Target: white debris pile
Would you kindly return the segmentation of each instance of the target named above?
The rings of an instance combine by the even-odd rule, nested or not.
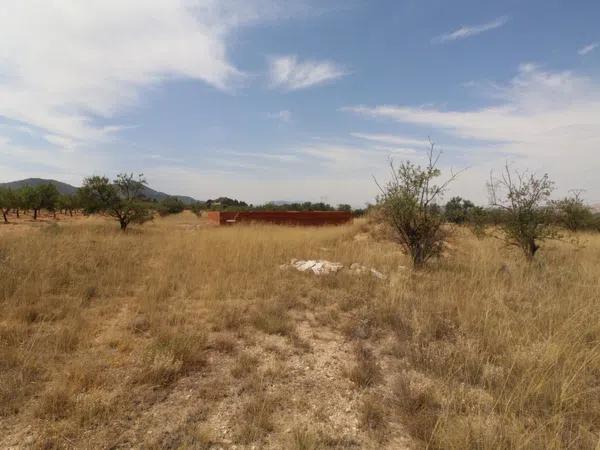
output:
[[[380,272],[373,268],[369,268],[365,266],[358,263],[354,263],[351,265],[349,270],[353,273],[358,275],[370,272],[371,274],[377,278],[382,279],[386,279],[386,276]]]
[[[334,273],[344,269],[344,265],[338,262],[333,262],[325,260],[304,260],[292,259],[289,264],[284,264],[279,267],[283,270],[293,268],[301,272],[311,272],[317,275],[324,275]],[[377,278],[382,280],[387,278],[384,274],[372,268],[367,267],[358,263],[353,263],[348,270],[352,274],[358,275],[366,273],[370,273]]]
[[[317,275],[323,275],[337,272],[344,267],[343,264],[336,262],[332,262],[325,260],[302,260],[292,259],[290,263],[282,265],[280,269],[294,268],[301,272],[313,271],[312,272]]]

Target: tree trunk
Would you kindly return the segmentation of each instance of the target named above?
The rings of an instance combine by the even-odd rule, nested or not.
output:
[[[38,210],[34,208],[33,211],[33,219],[36,220],[37,220],[37,218]]]
[[[16,210],[16,217],[19,218],[20,218],[20,212],[18,207]]]
[[[524,248],[526,255],[527,261],[532,262],[536,253],[539,248],[539,247],[533,238],[527,244],[525,248]]]
[[[7,210],[2,209],[3,219],[4,219],[4,223],[8,223],[7,214]]]
[[[126,231],[126,230],[128,223],[128,222],[122,219],[120,219],[120,227],[122,231]]]

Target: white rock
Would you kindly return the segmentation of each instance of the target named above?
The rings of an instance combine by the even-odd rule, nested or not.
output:
[[[372,268],[371,267],[371,272],[376,278],[384,280],[385,278],[386,280],[386,276],[380,272]]]
[[[304,272],[311,270],[314,274],[319,275],[334,273],[340,270],[344,266],[340,263],[336,262],[332,262],[324,260],[297,260],[293,259],[290,266],[295,268],[299,271]],[[281,268],[290,267],[287,265],[282,265]]]
[[[313,260],[309,260],[307,261],[298,261],[295,265],[295,266],[299,271],[304,272],[312,268],[317,262]]]

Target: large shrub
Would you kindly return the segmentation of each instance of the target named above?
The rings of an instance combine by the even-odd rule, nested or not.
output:
[[[503,212],[499,225],[502,232],[501,237],[507,245],[514,246],[521,249],[527,260],[531,261],[540,247],[540,243],[547,239],[559,237],[553,224],[553,216],[550,200],[550,196],[554,188],[554,184],[545,173],[541,178],[533,174],[511,170],[507,164],[500,175],[496,177],[492,176],[488,185],[491,205]]]
[[[391,161],[391,180],[382,186],[378,184],[381,193],[377,200],[384,219],[391,227],[397,241],[411,258],[415,268],[420,268],[431,258],[440,254],[448,233],[443,229],[444,217],[441,209],[436,202],[440,200],[450,182],[455,178],[455,174],[440,184],[436,184],[435,180],[442,175],[437,165],[440,155],[435,149],[433,142],[428,152],[427,163],[424,168],[409,161],[404,161],[397,169]]]

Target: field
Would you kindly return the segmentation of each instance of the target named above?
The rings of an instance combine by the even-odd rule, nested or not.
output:
[[[269,448],[273,449],[382,448],[512,448],[531,449],[596,448],[600,433],[600,234],[577,234],[577,242],[548,242],[532,265],[493,238],[477,239],[467,229],[457,228],[445,255],[421,271],[411,271],[408,260],[380,229],[364,220],[338,227],[307,228],[260,225],[213,227],[187,212],[120,232],[116,223],[104,218],[48,219],[35,225],[25,218],[18,224],[0,227],[0,448]],[[338,261],[347,267],[356,262],[384,273],[387,279],[347,271],[321,276],[279,268],[293,258]]]

